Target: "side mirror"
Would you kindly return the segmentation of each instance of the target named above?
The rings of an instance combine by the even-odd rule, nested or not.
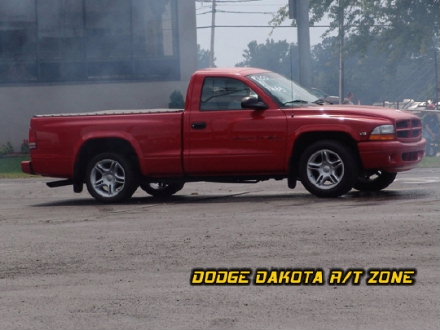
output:
[[[241,105],[242,109],[264,110],[268,109],[268,107],[263,101],[259,101],[258,98],[257,98],[253,96],[247,96],[249,97],[244,97],[241,102]]]

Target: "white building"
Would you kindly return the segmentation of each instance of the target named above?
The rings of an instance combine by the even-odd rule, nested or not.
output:
[[[0,0],[0,145],[10,141],[17,150],[22,141],[27,138],[29,121],[33,115],[47,113],[66,113],[110,109],[129,109],[159,107],[167,107],[170,95],[175,89],[185,93],[189,77],[196,68],[196,25],[194,0]]]

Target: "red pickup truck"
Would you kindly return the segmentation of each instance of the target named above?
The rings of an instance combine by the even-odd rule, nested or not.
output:
[[[148,193],[157,197],[168,197],[180,190],[186,182],[197,181],[224,182],[255,182],[271,179],[287,179],[289,188],[294,188],[298,180],[312,193],[321,197],[336,197],[347,193],[353,188],[362,191],[378,191],[390,185],[398,172],[413,168],[423,159],[425,144],[422,134],[422,124],[418,117],[399,110],[353,105],[329,105],[295,83],[273,72],[252,68],[208,69],[198,71],[192,76],[187,93],[185,110],[172,110],[168,109],[105,111],[75,114],[40,115],[32,117],[29,140],[32,161],[22,162],[23,172],[65,179],[48,183],[50,187],[72,184],[74,192],[82,192],[84,182],[90,194],[101,202],[119,202],[130,198],[139,186]]]

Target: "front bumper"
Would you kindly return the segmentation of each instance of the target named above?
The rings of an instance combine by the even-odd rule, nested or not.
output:
[[[32,161],[22,161],[21,164],[21,168],[24,173],[31,174],[37,174],[34,171],[32,164]]]
[[[422,138],[420,141],[414,142],[403,142],[395,140],[391,141],[374,141],[362,142],[358,144],[359,152],[364,169],[378,169],[393,172],[405,171],[414,168],[423,159],[425,148],[426,140]]]

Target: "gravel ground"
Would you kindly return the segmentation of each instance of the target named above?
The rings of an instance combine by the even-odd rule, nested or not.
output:
[[[393,185],[382,193],[362,194],[354,191],[340,199],[319,199],[307,193],[301,185],[291,192],[285,182],[270,181],[254,185],[197,183],[189,184],[171,200],[163,202],[152,199],[139,190],[130,202],[117,205],[98,204],[86,194],[75,195],[69,187],[50,189],[45,186],[46,179],[0,180],[0,329],[309,329],[440,329],[440,169],[418,169],[400,175]],[[322,268],[326,274],[332,268],[417,268],[416,284],[411,286],[324,285],[236,286],[190,286],[192,268],[244,268]]]

